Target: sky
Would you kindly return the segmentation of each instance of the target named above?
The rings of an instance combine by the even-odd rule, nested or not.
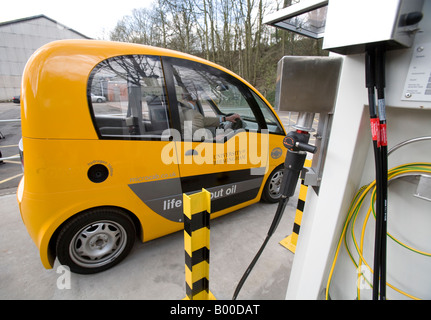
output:
[[[151,4],[152,0],[52,0],[0,0],[0,22],[3,22],[43,14],[50,18],[91,38],[100,39],[104,38],[108,39],[109,33],[123,16],[130,15],[133,9],[147,7]]]

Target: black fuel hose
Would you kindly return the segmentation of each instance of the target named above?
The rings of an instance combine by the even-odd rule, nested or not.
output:
[[[238,284],[233,295],[232,300],[236,300],[239,293],[241,289],[256,263],[260,257],[266,246],[271,237],[275,231],[280,221],[286,206],[289,200],[290,199],[286,197],[282,197],[279,202],[275,215],[266,237],[264,241],[256,255],[246,270]]]

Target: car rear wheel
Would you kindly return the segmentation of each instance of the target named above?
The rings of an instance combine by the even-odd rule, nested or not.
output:
[[[280,188],[283,176],[284,165],[280,165],[271,173],[265,185],[264,189],[262,193],[262,200],[266,202],[273,203],[278,202],[280,198]]]
[[[134,224],[130,217],[119,209],[111,208],[97,208],[82,213],[68,221],[59,234],[56,245],[57,255],[60,263],[69,267],[72,272],[83,274],[90,274],[100,272],[109,269],[124,259],[128,254],[132,248],[135,240],[136,233]]]

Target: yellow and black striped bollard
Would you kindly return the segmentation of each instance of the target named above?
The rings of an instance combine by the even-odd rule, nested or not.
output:
[[[287,248],[292,252],[295,253],[302,219],[308,187],[308,186],[304,184],[304,180],[301,178],[301,184],[298,199],[295,218],[293,227],[292,234],[288,236],[284,239],[280,241],[280,244]],[[311,161],[306,159],[304,167],[311,167]]]
[[[210,222],[211,200],[211,193],[204,189],[201,192],[190,195],[183,194],[184,230],[185,264],[186,300],[206,300],[215,299],[209,289],[209,269],[210,247]]]

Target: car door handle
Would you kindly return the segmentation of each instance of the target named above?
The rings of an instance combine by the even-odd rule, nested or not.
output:
[[[189,151],[188,149],[185,153],[185,157],[186,156],[198,155],[198,152],[194,149],[190,149]]]

